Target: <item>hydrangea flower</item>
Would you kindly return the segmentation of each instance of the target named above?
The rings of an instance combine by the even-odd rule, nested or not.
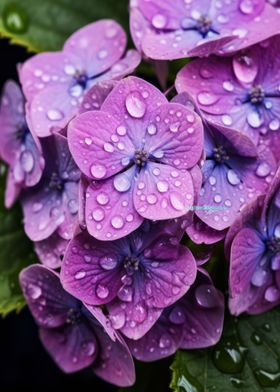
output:
[[[25,100],[19,87],[14,81],[9,80],[4,85],[1,97],[0,108],[0,158],[6,162],[9,166],[5,199],[5,204],[8,209],[16,200],[22,188],[36,185],[40,180],[44,166],[44,160],[41,153],[41,149],[38,141],[34,139],[30,132],[25,119],[25,113],[24,106]]]
[[[66,138],[60,135],[54,135],[42,140],[43,153],[46,163],[44,172],[40,181],[36,186],[24,191],[21,198],[24,216],[24,226],[26,233],[32,241],[41,241],[46,239],[56,232],[67,241],[72,237],[74,229],[77,223],[78,203],[78,189],[80,176],[80,172],[76,166],[69,151]]]
[[[223,294],[215,288],[211,279],[207,273],[201,268],[199,268],[196,280],[189,290],[181,299],[171,306],[164,310],[157,322],[154,325],[141,339],[135,340],[125,339],[134,357],[141,361],[155,361],[173,354],[180,348],[185,349],[194,349],[208,347],[215,344],[219,341],[222,331],[224,316],[224,301]]]
[[[195,166],[201,156],[203,140],[201,119],[180,104],[169,103],[162,93],[146,81],[133,77],[128,77],[120,82],[106,98],[99,111],[91,111],[81,114],[71,121],[68,128],[69,147],[74,159],[81,170],[89,179],[94,180],[86,189],[85,216],[88,232],[99,240],[108,240],[120,238],[128,234],[140,226],[144,218],[154,220],[170,219],[183,216],[193,204],[193,182],[189,170]]]
[[[259,194],[265,192],[276,171],[276,165],[274,157],[268,148],[264,145],[257,148],[249,138],[233,128],[229,128],[213,122],[204,118],[202,113],[196,105],[191,96],[186,93],[182,93],[174,98],[175,101],[183,103],[189,108],[193,107],[203,118],[204,130],[204,160],[201,168],[203,176],[202,187],[197,202],[197,207],[195,211],[196,216],[210,228],[205,230],[203,234],[199,233],[198,227],[201,223],[196,220],[193,225],[187,228],[187,232],[191,235],[195,242],[201,242],[212,243],[223,238],[225,234],[224,230],[228,228],[234,221],[238,213],[243,206]],[[220,234],[212,230],[220,230]]]
[[[238,219],[229,230],[226,241],[226,247],[230,263],[230,273],[229,280],[230,292],[229,307],[232,314],[238,315],[243,312],[247,312],[252,314],[261,313],[270,309],[280,303],[280,210],[280,172],[278,171],[271,188],[266,196],[261,196],[250,205],[245,208]]]
[[[132,37],[137,48],[150,58],[158,60],[183,58],[193,56],[203,57],[212,54],[223,54],[238,51],[279,33],[279,16],[273,8],[263,0],[236,0],[232,1],[200,0],[193,1],[177,0],[149,0],[131,0],[130,15],[130,28]]]
[[[280,96],[279,85],[280,71],[279,36],[273,38],[239,53],[232,58],[224,58],[212,57],[208,59],[198,59],[186,65],[178,74],[176,80],[176,88],[178,92],[186,91],[192,95],[200,109],[212,120],[226,126],[234,127],[249,136],[256,145],[261,142],[269,145],[278,160],[280,159],[280,140],[279,136],[280,128]]]
[[[126,336],[133,339],[139,339],[148,331],[160,316],[164,308],[171,305],[186,293],[196,277],[196,262],[190,251],[185,247],[179,244],[179,240],[176,234],[170,235],[169,229],[165,229],[157,224],[153,226],[147,220],[139,230],[122,239],[105,243],[97,240],[85,232],[76,235],[71,241],[66,251],[61,271],[61,279],[63,287],[70,293],[84,302],[91,305],[106,305],[114,328],[118,329]]]
[[[118,79],[132,72],[138,65],[140,61],[140,56],[135,50],[131,50],[124,54],[126,45],[126,36],[124,31],[118,23],[112,20],[100,20],[77,31],[67,39],[61,52],[54,52],[38,54],[25,62],[20,69],[20,77],[24,92],[27,98],[29,105],[30,122],[34,133],[42,137],[50,135],[53,131],[64,128],[71,118],[75,116],[86,92],[96,82],[106,79]]]
[[[40,338],[44,346],[58,366],[66,373],[71,373],[90,366],[97,375],[107,381],[120,386],[128,386],[134,383],[135,378],[133,362],[130,354],[126,346],[117,333],[112,329],[99,309],[90,309],[64,291],[59,280],[59,275],[43,266],[39,265],[33,265],[20,272],[20,283],[29,308],[36,322],[40,328]]]

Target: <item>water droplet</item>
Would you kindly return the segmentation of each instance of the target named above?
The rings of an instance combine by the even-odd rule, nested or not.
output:
[[[165,15],[161,14],[157,14],[153,16],[152,20],[152,24],[155,28],[159,29],[163,29],[166,25],[167,23],[167,19]]]
[[[214,200],[216,203],[220,203],[222,200],[222,199],[221,195],[218,194],[214,196]]]
[[[148,133],[151,135],[155,135],[157,131],[157,128],[155,124],[149,124],[147,128]]]
[[[270,130],[275,131],[277,131],[279,129],[280,125],[280,121],[277,119],[273,119],[269,124],[269,126]]]
[[[99,284],[96,289],[96,295],[101,299],[106,299],[108,297],[109,293],[109,292],[108,288],[100,284]]]
[[[37,212],[38,212],[43,208],[43,204],[41,203],[34,203],[32,209],[32,211],[36,213]]]
[[[251,335],[251,338],[252,342],[256,344],[257,345],[261,345],[262,343],[261,337],[255,332]]]
[[[115,176],[113,181],[114,187],[117,191],[121,192],[125,192],[129,190],[131,186],[131,180],[128,176],[126,172],[124,172]]]
[[[98,194],[96,199],[97,201],[100,205],[104,205],[108,204],[109,200],[109,198],[107,194],[102,192]]]
[[[260,115],[257,111],[251,111],[247,116],[247,121],[250,126],[254,128],[257,128],[261,126],[263,122],[263,121]]]
[[[115,329],[119,329],[123,327],[125,323],[126,320],[125,313],[122,311],[118,313],[113,315],[110,315],[110,319],[112,324],[112,327]]]
[[[108,51],[104,49],[100,50],[98,53],[98,57],[99,59],[103,59],[107,57],[108,55]]]
[[[144,115],[146,111],[146,105],[144,101],[143,100],[142,95],[137,91],[135,91],[127,95],[125,102],[126,108],[128,112],[132,117],[137,118],[142,118]]]
[[[27,150],[23,151],[20,157],[20,162],[23,169],[26,173],[30,173],[33,170],[34,166],[34,158],[31,152]]]
[[[236,185],[240,184],[240,179],[236,172],[234,170],[230,169],[229,171],[228,169],[227,176],[228,182],[232,185]]]
[[[158,199],[156,195],[155,194],[151,194],[147,196],[147,202],[152,205],[156,203]]]
[[[86,276],[86,272],[83,270],[79,271],[75,274],[75,279],[78,280],[82,279]]]
[[[20,5],[16,4],[7,4],[4,8],[2,14],[4,27],[9,31],[16,34],[22,34],[26,32],[28,28],[29,20],[28,16],[26,12]]]
[[[232,385],[236,388],[241,388],[245,386],[245,382],[243,380],[233,377],[231,377],[230,380]]]
[[[254,6],[252,0],[242,0],[240,4],[240,10],[245,14],[251,14],[253,12],[254,8]]]
[[[30,283],[27,287],[27,295],[31,297],[31,298],[35,300],[39,298],[42,294],[42,292],[41,288],[37,285]]]
[[[218,300],[219,302],[218,294],[214,286],[208,285],[200,285],[195,291],[195,296],[197,303],[201,306],[205,308],[212,308],[216,306],[217,306]]]
[[[124,225],[124,221],[122,217],[120,216],[116,216],[112,218],[111,221],[112,226],[116,229],[121,229]]]
[[[200,92],[197,97],[198,101],[201,105],[206,105],[204,106],[211,105],[217,102],[218,98],[219,97],[215,95],[210,92],[203,91],[205,92]]]
[[[225,373],[233,374],[241,372],[244,366],[245,359],[244,357],[245,349],[237,344],[237,342],[233,339],[229,339],[225,342],[220,343],[214,348],[213,355],[213,360],[214,364],[217,368],[219,370]]]
[[[270,372],[263,369],[259,369],[259,370],[254,371],[254,373],[259,383],[262,387],[267,387],[274,388],[278,387],[280,380],[280,372]]]
[[[180,126],[180,122],[176,122],[176,123],[171,124],[169,128],[171,132],[175,133],[178,132],[179,126]]]
[[[94,165],[92,165],[90,169],[91,173],[92,176],[98,179],[104,178],[104,177],[106,174],[106,167],[102,165],[98,164]]]
[[[226,91],[231,92],[235,89],[234,88],[233,84],[229,81],[224,81],[223,83],[223,87]]]
[[[105,270],[110,270],[114,269],[117,265],[118,262],[116,258],[111,257],[107,256],[105,256],[100,259],[100,263],[101,267]]]
[[[185,206],[182,200],[182,199],[181,195],[174,192],[171,192],[170,195],[170,202],[172,206],[175,210],[180,211],[184,210]]]
[[[271,170],[270,165],[268,163],[264,162],[263,162],[259,164],[256,170],[256,174],[260,177],[265,177],[269,175]]]
[[[168,348],[169,348],[171,344],[171,340],[169,336],[165,334],[163,334],[160,338],[159,343],[159,347],[163,349]]]
[[[158,181],[156,185],[159,192],[163,193],[167,192],[167,191],[169,187],[168,183],[165,181]]]
[[[279,300],[280,296],[280,290],[275,286],[271,286],[266,289],[265,294],[264,296],[266,301],[271,302],[275,302]]]
[[[232,125],[232,123],[233,121],[231,116],[226,114],[222,116],[222,121],[224,124],[224,125],[228,126]]]
[[[138,323],[142,323],[147,317],[147,312],[146,308],[142,306],[142,305],[138,303],[134,308],[133,311],[133,319]]]
[[[263,325],[263,327],[264,331],[269,332],[271,331],[271,328],[270,324],[266,323]]]
[[[83,90],[84,91],[82,86],[78,84],[74,84],[76,85],[71,86],[69,90],[71,96],[74,97],[79,97],[83,94]]]
[[[103,147],[106,152],[110,152],[110,153],[114,151],[114,146],[110,143],[105,143]]]
[[[82,347],[87,356],[91,357],[92,356],[95,354],[96,348],[94,344],[91,342],[90,342],[83,344],[83,346]]]
[[[48,110],[47,114],[48,118],[52,121],[58,121],[63,119],[64,115],[60,110],[55,109],[52,109]]]
[[[67,64],[66,66],[65,64],[64,71],[67,75],[71,76],[75,75],[76,71],[76,69],[73,65],[69,64]]]
[[[122,136],[126,135],[126,130],[125,126],[119,126],[116,131],[118,135]]]
[[[133,295],[132,289],[131,287],[127,287],[125,286],[121,288],[118,293],[118,298],[119,296],[120,300],[127,302],[131,302],[132,300],[132,293]]]
[[[84,140],[85,144],[87,145],[91,145],[92,143],[92,139],[90,137],[86,137]]]
[[[238,55],[234,57],[233,62],[233,66],[234,72],[238,80],[239,80],[244,83],[252,83],[256,77],[258,72],[258,65],[254,58],[246,55]]]
[[[93,210],[92,215],[93,219],[98,222],[103,220],[105,215],[103,210],[100,208],[96,208],[98,209]]]

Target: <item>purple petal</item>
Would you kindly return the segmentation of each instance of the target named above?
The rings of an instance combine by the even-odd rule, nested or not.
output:
[[[30,310],[38,325],[45,328],[54,328],[62,326],[66,321],[69,308],[76,308],[77,301],[67,293],[63,289],[60,282],[59,277],[56,273],[41,265],[32,265],[22,270],[19,277],[22,290]]]
[[[123,170],[124,166],[122,160],[128,158],[128,163],[130,158],[134,153],[134,147],[130,139],[127,135],[126,129],[114,118],[109,113],[93,111],[84,113],[78,116],[69,124],[68,131],[68,137],[70,150],[77,164],[83,173],[90,178],[99,180],[107,178]]]
[[[88,111],[100,109],[105,99],[108,95],[118,83],[118,81],[114,80],[108,80],[104,81],[101,81],[92,86],[88,92],[86,93],[82,103],[79,109],[79,114],[81,114]]]
[[[108,179],[97,184],[89,185],[86,192],[86,205],[85,212],[87,228],[90,234],[96,238],[102,240],[109,240],[121,238],[135,230],[142,224],[143,218],[138,213],[133,204],[132,195],[134,184],[133,185],[134,166],[132,168],[110,179]]]
[[[216,243],[220,241],[224,238],[226,234],[226,230],[219,231],[214,229],[207,225],[202,221],[195,215],[194,216],[194,220],[192,224],[186,228],[186,231],[188,235],[194,243],[199,244],[203,244],[203,243],[208,245]]]
[[[5,208],[10,209],[17,200],[21,191],[21,185],[17,184],[14,179],[13,170],[9,168],[7,176],[5,194]]]
[[[88,304],[97,305],[107,303],[115,297],[121,285],[121,269],[120,264],[122,252],[120,248],[120,244],[116,242],[111,242],[107,243],[105,248],[103,243],[95,239],[84,232],[73,238],[67,248],[61,270],[61,280],[64,288],[76,297]]]
[[[175,167],[156,163],[149,163],[145,170],[140,171],[135,184],[133,197],[134,199],[134,205],[138,213],[145,218],[153,220],[171,219],[185,215],[193,204],[194,190],[191,176],[187,170],[179,170]]]
[[[35,250],[42,264],[49,268],[56,269],[61,267],[61,263],[67,246],[69,242],[61,237],[56,232],[48,238],[42,241],[35,242],[34,247],[35,245]]]
[[[59,367],[66,373],[70,373],[75,372],[91,365],[98,355],[98,343],[90,325],[84,322],[83,322],[72,325],[65,325],[54,330],[41,328],[40,333],[40,338],[45,348]]]

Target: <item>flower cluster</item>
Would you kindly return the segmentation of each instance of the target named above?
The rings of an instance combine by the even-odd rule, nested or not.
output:
[[[221,336],[224,316],[224,295],[215,286],[204,265],[210,258],[213,244],[225,239],[225,251],[230,265],[229,288],[229,309],[232,314],[259,313],[280,303],[280,209],[280,94],[279,47],[280,19],[277,2],[253,0],[194,1],[190,0],[130,0],[130,29],[136,49],[126,50],[126,34],[114,20],[101,20],[79,30],[68,39],[60,52],[37,54],[18,67],[21,87],[9,80],[3,88],[0,110],[0,157],[8,166],[5,202],[7,209],[19,200],[22,206],[25,232],[33,242],[40,264],[32,265],[20,272],[20,283],[28,305],[39,327],[43,345],[64,372],[73,372],[90,366],[98,376],[121,387],[135,383],[134,358],[143,361],[154,361],[172,354],[178,349],[204,348],[215,344]],[[193,57],[178,73],[175,80],[176,94],[171,100],[155,86],[141,78],[129,75],[135,71],[141,60],[141,55],[154,61]],[[187,246],[192,243],[211,245],[207,256],[192,252]]]

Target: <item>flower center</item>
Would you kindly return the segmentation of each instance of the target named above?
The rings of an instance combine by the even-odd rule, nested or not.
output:
[[[56,190],[61,191],[63,188],[63,181],[56,172],[53,172],[51,175],[49,183],[49,188],[53,190]]]
[[[212,21],[209,17],[205,16],[200,16],[198,20],[197,21],[196,29],[198,30],[203,37],[206,37],[209,32],[211,29],[212,25]]]
[[[81,315],[80,311],[74,308],[70,308],[67,313],[67,316],[66,323],[69,324],[73,325],[78,323],[79,321],[80,323]]]
[[[268,250],[275,254],[280,252],[280,237],[276,237],[274,236],[267,240],[266,243]]]
[[[86,89],[87,84],[88,80],[88,78],[86,74],[82,73],[80,74],[75,75],[75,82],[84,89]]]
[[[136,149],[135,152],[134,157],[134,161],[137,166],[141,167],[145,166],[146,162],[148,161],[149,155],[147,151],[142,148],[140,149]]]
[[[135,272],[139,270],[139,260],[137,257],[130,255],[132,256],[126,256],[124,259],[123,263],[128,275],[133,275]]]
[[[262,104],[265,96],[265,93],[263,88],[261,85],[257,85],[253,87],[252,88],[249,94],[251,104],[258,105]]]
[[[18,127],[16,133],[16,139],[20,141],[24,141],[26,136],[27,135],[29,131],[26,125],[27,124],[18,124]]]
[[[229,157],[224,147],[222,146],[218,146],[213,149],[213,155],[216,162],[220,163],[224,163],[229,160]]]

